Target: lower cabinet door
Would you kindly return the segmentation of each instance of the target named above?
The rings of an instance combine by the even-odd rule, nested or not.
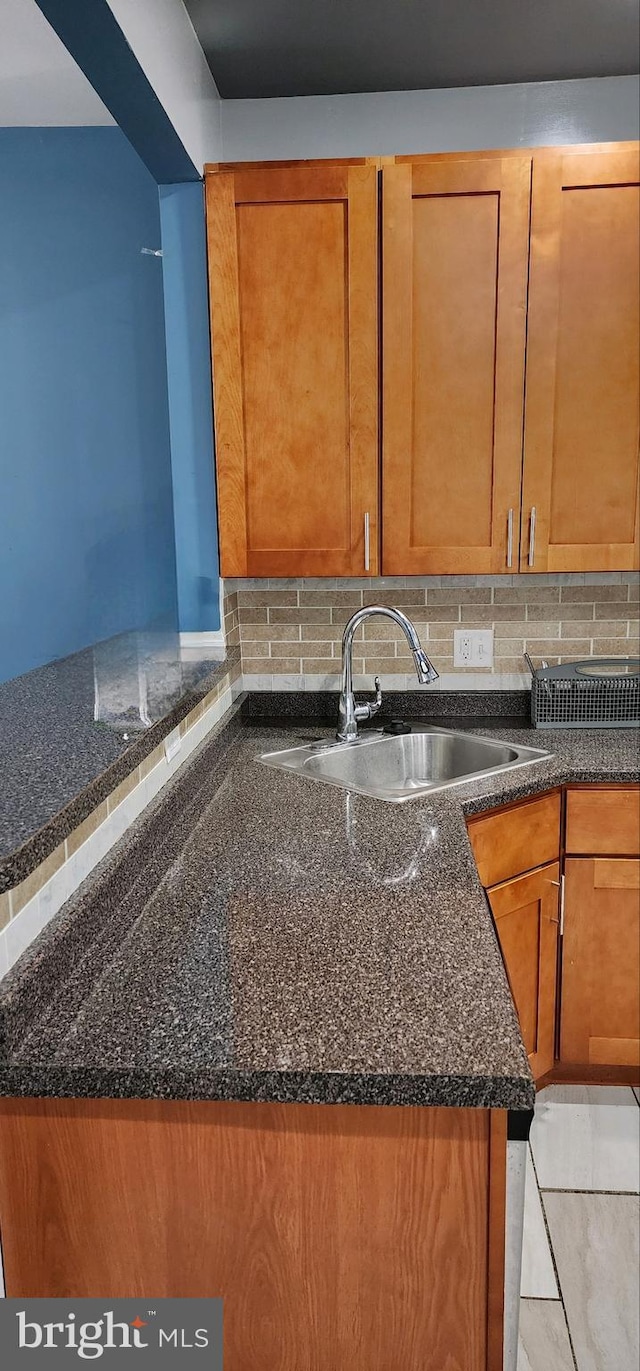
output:
[[[561,1025],[560,1056],[562,1062],[610,1066],[634,1066],[640,1064],[640,860],[620,858],[576,858],[566,860],[565,911],[561,997]]]
[[[539,1078],[552,1069],[554,1062],[557,959],[558,941],[560,873],[559,864],[555,862],[494,887],[487,892],[525,1045],[534,1077]]]

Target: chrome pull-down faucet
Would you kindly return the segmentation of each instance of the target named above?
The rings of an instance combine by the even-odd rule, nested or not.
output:
[[[431,683],[438,678],[438,673],[421,646],[415,627],[401,611],[388,606],[374,605],[357,610],[345,626],[342,642],[342,685],[339,703],[338,722],[336,737],[339,742],[354,742],[358,736],[358,723],[374,717],[382,705],[382,694],[379,678],[375,678],[376,697],[374,701],[356,703],[353,691],[352,655],[354,634],[369,616],[380,615],[391,618],[403,631],[406,637],[415,663],[418,680],[423,684]]]

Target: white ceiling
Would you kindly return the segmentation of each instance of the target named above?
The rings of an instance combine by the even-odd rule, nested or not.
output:
[[[41,12],[34,0],[0,0],[0,126],[39,126],[112,125],[115,121]]]

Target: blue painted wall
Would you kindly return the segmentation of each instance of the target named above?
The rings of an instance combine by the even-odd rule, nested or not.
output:
[[[170,421],[180,630],[190,632],[214,631],[220,627],[217,528],[213,441],[212,395],[203,186],[199,183],[160,186],[160,199]]]
[[[161,258],[141,255],[140,248],[160,246],[158,187],[118,128],[0,129],[0,580],[0,681],[118,632],[155,624],[177,627],[177,598]]]

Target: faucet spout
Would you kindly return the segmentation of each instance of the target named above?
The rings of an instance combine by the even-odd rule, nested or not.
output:
[[[357,704],[354,697],[352,678],[352,660],[353,642],[356,631],[369,616],[381,615],[392,619],[403,631],[408,641],[415,665],[418,679],[422,684],[430,684],[438,678],[438,672],[423,649],[414,625],[401,611],[389,606],[373,605],[356,611],[345,627],[342,642],[342,686],[339,703],[338,724],[336,736],[339,742],[354,742],[358,736],[358,722],[369,719],[375,715],[382,704],[382,695],[376,678],[376,701]]]

